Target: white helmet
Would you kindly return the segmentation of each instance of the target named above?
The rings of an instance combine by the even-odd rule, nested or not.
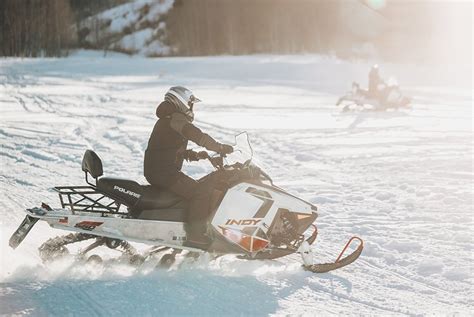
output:
[[[178,110],[187,116],[192,120],[194,118],[193,107],[194,103],[202,101],[193,95],[191,90],[181,86],[174,86],[176,87],[171,87],[165,95],[165,100],[170,102],[176,106]]]

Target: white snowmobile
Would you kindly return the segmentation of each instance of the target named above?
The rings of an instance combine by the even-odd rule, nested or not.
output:
[[[152,255],[172,249],[172,253],[163,254],[159,266],[169,267],[175,260],[175,255],[186,249],[193,254],[208,252],[216,255],[237,254],[246,259],[273,259],[300,252],[306,270],[319,273],[326,272],[348,265],[359,257],[363,248],[363,240],[353,236],[334,263],[314,264],[310,246],[316,239],[318,231],[313,223],[318,216],[316,206],[290,194],[275,185],[270,177],[252,162],[252,151],[246,132],[236,137],[235,154],[242,157],[229,164],[230,157],[225,158],[227,165],[223,165],[224,157],[208,157],[216,170],[199,181],[204,181],[209,177],[216,177],[219,185],[213,191],[208,221],[208,234],[212,242],[205,250],[186,245],[186,201],[170,192],[125,179],[104,177],[101,160],[93,151],[87,150],[83,156],[82,166],[88,186],[62,186],[53,188],[59,193],[61,208],[51,208],[46,204],[26,210],[26,217],[11,237],[9,243],[12,248],[17,248],[38,220],[46,221],[51,227],[74,232],[67,235],[49,239],[39,248],[40,256],[45,262],[69,253],[66,245],[90,239],[95,241],[78,254],[86,259],[86,253],[101,245],[121,251],[134,264],[140,264]],[[129,242],[143,243],[154,246],[144,254],[139,253]],[[353,240],[360,242],[349,256],[342,256]],[[102,261],[98,255],[91,255],[89,261]],[[311,234],[303,235],[308,230]]]
[[[358,83],[353,83],[352,90],[337,100],[336,106],[343,105],[343,112],[359,109],[365,109],[367,104],[370,110],[385,110],[391,108],[400,108],[407,107],[411,102],[411,98],[404,96],[400,88],[397,84],[380,84],[378,88],[378,96],[371,96],[367,90],[360,89]]]

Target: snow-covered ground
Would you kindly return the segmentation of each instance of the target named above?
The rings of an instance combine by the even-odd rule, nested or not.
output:
[[[354,79],[366,84],[367,64],[345,62],[317,56],[268,56],[146,59],[113,55],[104,59],[100,53],[83,52],[66,59],[0,59],[1,198],[0,203],[1,231],[0,314],[62,315],[285,315],[292,314],[312,316],[334,314],[372,315],[473,314],[473,259],[472,82],[444,71],[406,65],[381,65],[383,74],[396,76],[404,91],[415,98],[412,108],[398,111],[342,113],[333,105]],[[80,164],[84,149],[92,148],[103,158],[105,174],[146,181],[142,175],[142,161],[149,134],[155,122],[155,108],[170,85],[187,85],[204,101],[196,110],[197,125],[221,141],[232,142],[235,133],[245,130],[250,134],[255,152],[277,184],[295,194],[319,206],[319,236],[314,248],[321,262],[333,260],[347,239],[354,234],[364,238],[366,247],[360,259],[352,265],[332,273],[317,275],[302,270],[297,255],[280,260],[247,262],[228,256],[213,260],[202,258],[197,263],[176,265],[168,272],[153,270],[151,264],[138,270],[119,264],[108,263],[105,267],[56,263],[51,267],[43,267],[37,254],[37,247],[48,238],[63,233],[39,222],[20,247],[13,252],[8,246],[8,238],[24,217],[22,210],[44,201],[57,206],[57,194],[47,189],[55,185],[84,184]],[[197,177],[211,170],[204,162],[187,167],[187,171]]]

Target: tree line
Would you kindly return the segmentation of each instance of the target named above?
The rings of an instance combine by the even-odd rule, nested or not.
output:
[[[172,9],[157,21],[146,21],[149,28],[157,28],[159,22],[165,22],[165,44],[171,46],[173,55],[201,55],[275,53],[279,54],[296,53],[308,53],[335,54],[340,57],[375,57],[390,60],[419,60],[436,59],[472,62],[472,3],[464,2],[401,1],[397,2],[386,1],[386,6],[377,10],[370,7],[367,0],[175,0]],[[79,25],[81,21],[102,11],[131,0],[0,0],[0,56],[63,56],[69,49],[79,47],[101,49],[133,31],[141,29],[142,25],[124,28],[123,34],[95,36],[104,39],[105,43],[89,43],[83,39],[91,32],[103,32],[98,23],[96,29],[86,30]]]
[[[60,0],[2,0],[0,3],[0,45],[1,55],[6,56],[17,56],[34,57],[39,55],[50,56],[59,56],[63,54],[63,50],[69,48],[74,40],[73,33],[70,29],[72,24],[73,18],[72,12],[68,1]]]
[[[176,0],[173,8],[167,17],[168,41],[182,55],[244,54],[261,53],[281,53],[324,52],[330,50],[334,47],[333,39],[338,31],[337,17],[340,1],[325,1],[303,0],[293,1],[279,0]]]
[[[0,56],[9,56],[33,57],[42,56],[62,56],[67,54],[69,49],[77,47],[77,23],[84,18],[123,1],[117,0],[0,0]]]
[[[327,52],[335,46],[332,40],[338,31],[337,25],[330,22],[335,19],[340,1],[306,0],[175,0],[173,8],[165,19],[167,26],[167,44],[174,48],[173,52],[177,55],[246,54],[259,53]],[[32,57],[39,56],[60,56],[66,54],[69,49],[83,45],[79,21],[102,10],[127,1],[125,0],[0,0],[0,55]],[[100,44],[96,48],[104,47]]]

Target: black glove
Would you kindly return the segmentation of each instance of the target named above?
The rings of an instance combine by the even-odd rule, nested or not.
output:
[[[183,158],[188,161],[199,161],[199,160],[208,158],[208,153],[204,151],[197,152],[190,150],[186,150],[183,154]]]
[[[197,152],[196,155],[197,160],[200,160],[209,158],[209,154],[205,151],[199,151],[201,152]]]
[[[190,150],[185,150],[183,154],[183,158],[187,161],[198,161],[197,155],[198,153],[194,151]]]
[[[232,153],[234,150],[232,146],[225,144],[219,144],[219,150],[217,152],[222,155],[224,155]]]

